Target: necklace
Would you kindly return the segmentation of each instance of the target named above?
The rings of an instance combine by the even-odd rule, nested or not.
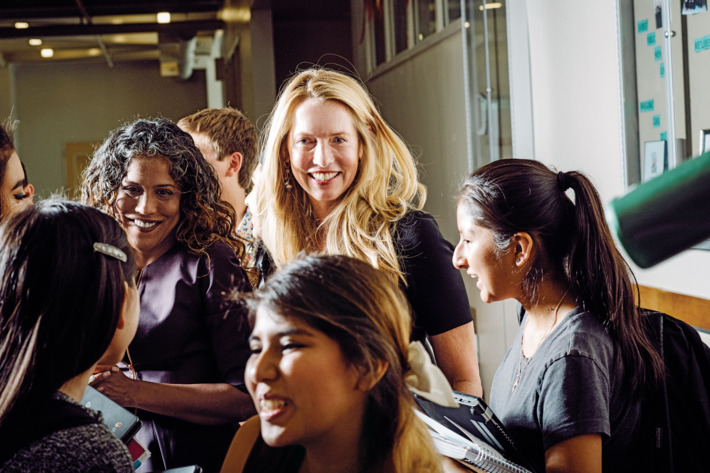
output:
[[[554,315],[553,322],[538,342],[532,355],[527,359],[526,363],[522,366],[522,359],[524,358],[523,347],[524,337],[530,315],[526,320],[521,339],[521,345],[517,376],[511,392],[515,391],[523,373],[531,361],[534,354],[541,344],[543,340],[549,336],[557,321],[557,317],[559,309],[564,299],[569,291],[569,286],[554,309]]]

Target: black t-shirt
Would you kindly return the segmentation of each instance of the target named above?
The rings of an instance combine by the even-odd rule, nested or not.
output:
[[[411,211],[398,223],[394,238],[395,245],[398,250],[399,262],[407,282],[407,286],[401,285],[402,289],[411,305],[414,321],[412,340],[423,340],[426,336],[438,335],[472,321],[468,298],[460,271],[452,265],[453,245],[443,237],[435,220],[431,215],[420,211]]]

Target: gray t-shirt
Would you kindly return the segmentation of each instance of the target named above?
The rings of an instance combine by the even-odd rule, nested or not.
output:
[[[639,411],[639,403],[625,407],[619,399],[624,372],[615,368],[615,358],[618,353],[611,338],[596,317],[580,308],[571,311],[542,343],[529,361],[525,357],[520,364],[523,321],[513,344],[496,372],[491,389],[491,407],[502,422],[522,454],[529,459],[536,471],[544,471],[544,451],[560,442],[576,436],[594,433],[602,434],[603,447],[602,456],[604,471],[623,471],[630,452],[635,449]],[[518,376],[519,367],[525,367],[515,390],[511,390]]]

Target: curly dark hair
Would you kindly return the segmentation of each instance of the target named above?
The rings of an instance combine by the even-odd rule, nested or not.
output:
[[[228,243],[240,259],[244,257],[245,249],[244,243],[235,233],[236,217],[234,209],[228,204],[220,199],[221,189],[213,168],[202,156],[190,135],[169,120],[162,118],[144,118],[135,121],[114,131],[94,153],[91,162],[83,174],[82,201],[117,217],[116,202],[119,188],[132,157],[159,157],[167,160],[170,165],[170,176],[180,188],[180,219],[176,231],[176,239],[187,246],[190,251],[196,254],[206,254],[205,249],[218,240]]]

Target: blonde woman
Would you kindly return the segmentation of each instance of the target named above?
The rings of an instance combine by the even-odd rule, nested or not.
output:
[[[237,433],[225,461],[222,472],[254,472],[367,473],[441,472],[441,459],[435,451],[427,429],[414,413],[414,402],[405,380],[426,380],[414,388],[431,383],[448,388],[442,374],[430,363],[413,363],[418,359],[426,360],[421,344],[409,342],[411,320],[406,300],[400,290],[381,272],[364,262],[344,256],[310,256],[295,261],[277,273],[258,291],[246,296],[249,309],[251,355],[245,375],[248,389],[257,407],[258,416],[249,420]]]
[[[261,221],[262,238],[277,268],[289,263],[302,251],[317,254],[342,254],[362,260],[385,272],[391,281],[400,283],[414,312],[413,340],[422,340],[429,335],[437,362],[455,390],[481,396],[482,391],[475,349],[474,332],[468,301],[460,273],[448,265],[454,247],[443,238],[433,217],[421,211],[427,193],[418,179],[414,159],[404,142],[383,120],[368,93],[360,82],[342,73],[322,68],[312,68],[295,75],[283,90],[270,117],[263,145],[263,174],[256,186],[253,210]]]

